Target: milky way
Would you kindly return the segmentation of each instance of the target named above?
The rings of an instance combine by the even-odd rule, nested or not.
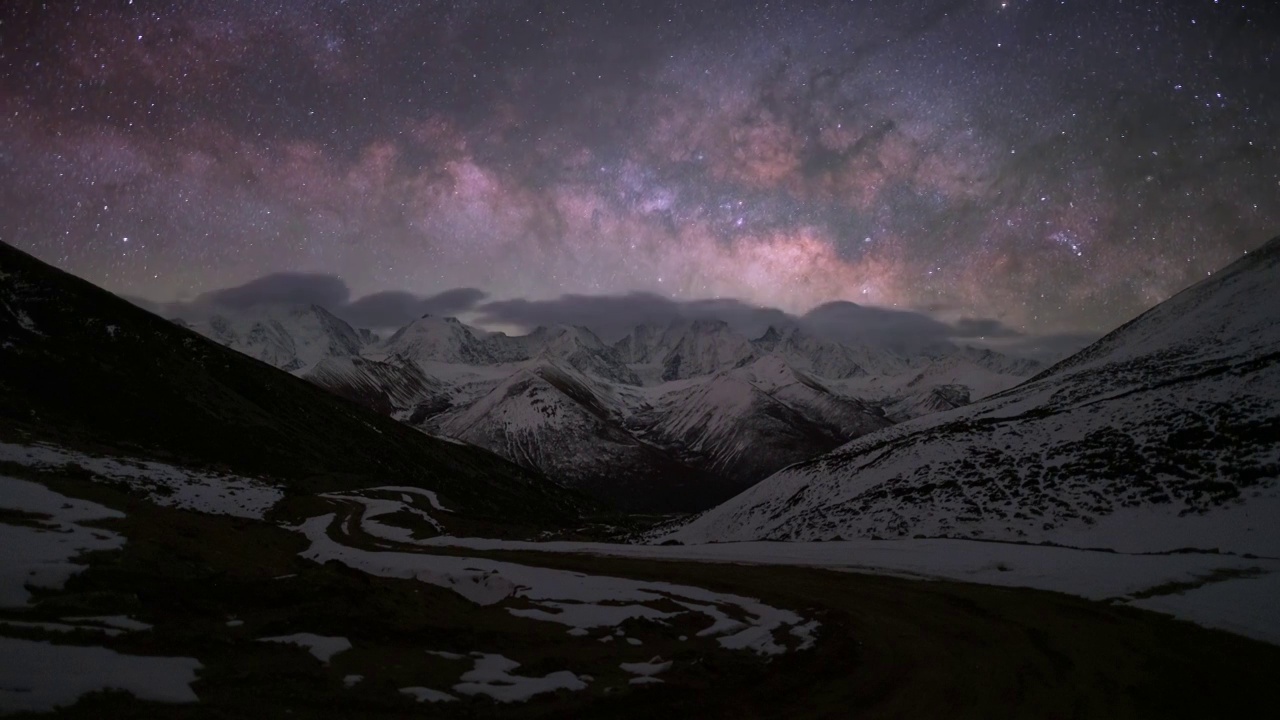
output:
[[[161,301],[188,298],[283,270],[340,276],[355,296],[396,289],[425,295],[465,286],[498,300],[643,291],[679,299],[728,298],[798,313],[832,300],[920,310],[945,319],[982,318],[1030,335],[1102,332],[1280,232],[1280,98],[1273,75],[1280,56],[1280,11],[1274,2],[652,2],[9,2],[3,5],[1,238],[116,292]]]

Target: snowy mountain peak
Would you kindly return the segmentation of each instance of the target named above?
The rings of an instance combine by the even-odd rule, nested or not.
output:
[[[720,372],[702,379],[664,405],[651,436],[679,446],[697,465],[708,467],[745,485],[780,467],[837,445],[842,439],[883,426],[883,419],[870,417],[861,408],[832,397],[825,389],[809,387],[777,356],[761,359],[742,368]]]
[[[529,356],[560,360],[576,370],[598,378],[631,385],[640,385],[640,380],[626,364],[615,349],[608,346],[593,331],[581,326],[560,325],[548,328],[540,327],[524,337],[508,339],[510,347],[519,347]]]
[[[452,317],[442,317],[426,314],[400,329],[371,351],[370,355],[376,357],[397,357],[416,362],[429,361],[480,365],[491,364],[492,358],[483,341],[475,336],[468,327]]]
[[[723,369],[738,367],[751,361],[755,356],[755,350],[745,337],[731,330],[726,322],[717,320],[697,320],[680,327],[673,324],[666,335],[679,335],[662,360],[662,379],[675,380],[714,373]]]
[[[265,306],[235,315],[213,315],[203,322],[187,323],[188,327],[222,344],[287,371],[296,372],[302,371],[329,357],[344,357],[359,355],[364,345],[359,334],[349,325],[318,305],[300,306]]]
[[[646,364],[658,361],[662,352],[661,344],[664,334],[664,330],[650,325],[641,324],[636,326],[633,330],[613,345],[613,349],[617,352],[622,361],[631,364]]]
[[[770,325],[760,337],[752,341],[753,344],[767,351],[772,351],[783,338],[782,333],[775,327]]]

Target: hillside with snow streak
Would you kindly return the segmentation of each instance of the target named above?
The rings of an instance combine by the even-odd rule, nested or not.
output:
[[[859,438],[823,456],[784,469],[669,535],[684,542],[759,540],[817,540],[850,537],[952,536],[1035,542],[1047,541],[1138,550],[1162,550],[1191,547],[1280,554],[1276,514],[1280,503],[1280,293],[1280,237],[1124,325],[1091,346],[1019,386],[972,405],[912,420]]]

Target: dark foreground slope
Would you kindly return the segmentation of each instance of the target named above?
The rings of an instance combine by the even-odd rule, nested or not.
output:
[[[1273,555],[1280,551],[1280,326],[1280,237],[1110,333],[1095,344],[1019,386],[969,406],[911,421],[862,437],[822,457],[788,467],[702,517],[675,535],[686,542],[762,539],[822,540],[838,537],[940,535],[1148,550],[1200,547]]]
[[[440,441],[202,337],[0,242],[0,438],[46,441],[170,461],[188,467],[207,466],[284,481],[289,490],[308,492],[383,484],[415,485],[435,490],[472,515],[532,522],[565,520],[576,516],[581,497],[481,449]]]

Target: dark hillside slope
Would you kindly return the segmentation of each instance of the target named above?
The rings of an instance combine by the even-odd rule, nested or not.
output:
[[[187,466],[212,466],[239,473],[271,476],[295,491],[308,492],[385,484],[407,484],[436,490],[471,515],[528,522],[565,521],[577,516],[582,497],[481,449],[438,440],[187,330],[0,242],[0,438],[44,441],[153,458]]]

